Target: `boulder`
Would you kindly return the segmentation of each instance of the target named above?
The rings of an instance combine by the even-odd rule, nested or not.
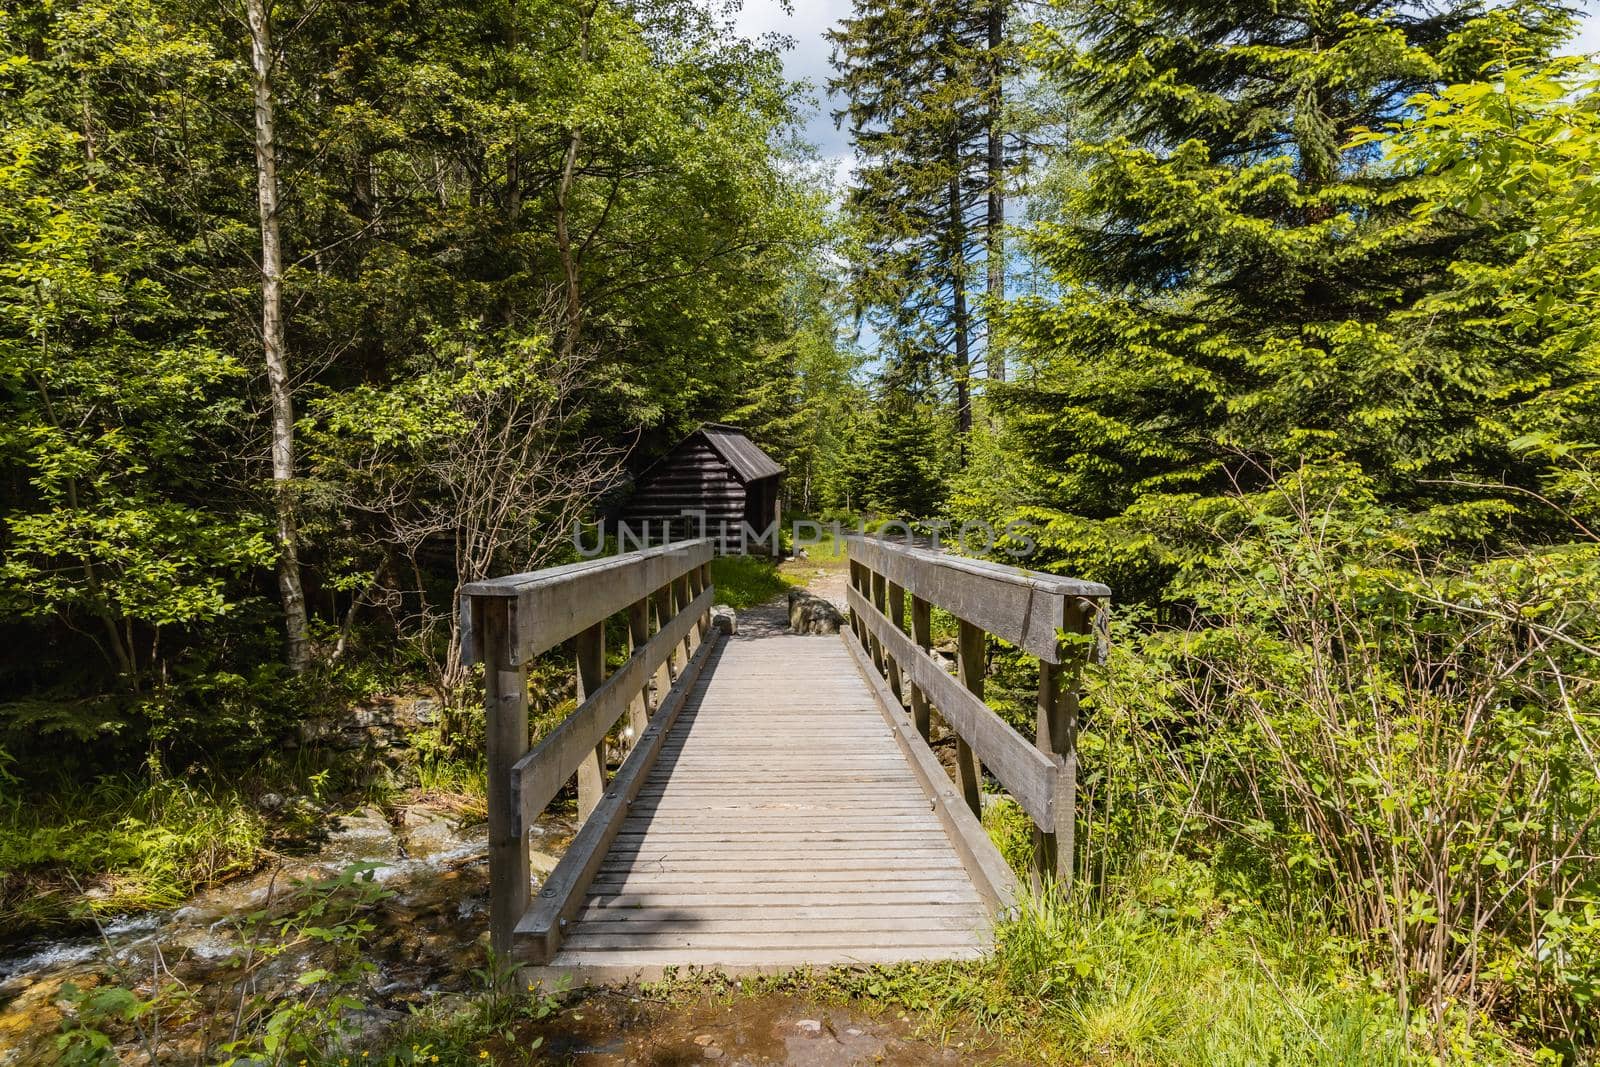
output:
[[[809,634],[837,634],[843,622],[842,614],[833,603],[803,589],[791,590],[788,597],[789,615],[789,627],[794,633]]]
[[[724,604],[714,605],[711,611],[711,624],[730,636],[738,633],[737,616],[735,610],[729,606]]]

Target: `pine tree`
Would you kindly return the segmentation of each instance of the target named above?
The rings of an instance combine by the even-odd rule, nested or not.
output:
[[[865,252],[853,271],[856,297],[900,373],[921,376],[929,372],[952,384],[958,431],[964,436],[971,428],[975,352],[981,340],[975,265],[988,257],[988,287],[993,296],[1004,288],[1003,185],[1007,160],[1002,134],[1002,93],[1008,59],[1003,2],[972,6],[951,0],[924,0],[911,6],[876,0],[857,0],[854,16],[830,33],[838,75],[831,87],[849,99],[836,121],[847,122],[861,162],[846,205],[861,234]]]
[[[1235,487],[1259,488],[1274,469],[1307,462],[1354,464],[1385,499],[1450,510],[1440,522],[1470,536],[1505,507],[1432,482],[1465,473],[1518,474],[1498,416],[1527,396],[1515,386],[1532,368],[1504,365],[1473,347],[1464,322],[1418,322],[1414,310],[1452,259],[1489,238],[1482,225],[1412,216],[1424,176],[1389,164],[1361,134],[1403,118],[1414,93],[1477,77],[1512,58],[1542,54],[1571,27],[1568,11],[1553,3],[1402,5],[1346,0],[1324,3],[1105,0],[1076,6],[1046,68],[1095,125],[1067,164],[1082,169],[1059,216],[1033,230],[1029,248],[1054,279],[1054,292],[1016,302],[1007,317],[1027,380],[999,392],[1014,484],[979,510],[1028,514],[1046,525],[1044,541],[1072,567],[1117,581],[1129,594],[1153,594],[1185,558],[1185,531],[1218,521],[1217,501]]]

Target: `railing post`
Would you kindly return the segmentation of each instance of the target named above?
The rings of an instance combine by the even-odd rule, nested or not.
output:
[[[629,651],[630,657],[646,644],[649,638],[649,601],[647,597],[636,602],[628,609]],[[636,696],[629,703],[629,720],[635,744],[648,727],[653,710],[650,699],[650,679],[647,678]]]
[[[652,593],[651,599],[656,619],[656,632],[663,630],[674,616],[672,587],[670,583]],[[679,670],[678,649],[675,645],[657,671],[656,684],[658,698],[667,691],[676,680]]]
[[[886,579],[884,575],[876,572],[870,572],[870,587],[869,598],[874,607],[881,613],[886,613]],[[893,668],[893,659],[885,654],[882,641],[874,634],[871,638],[871,650],[873,662],[880,674],[887,676]]]
[[[887,614],[894,628],[903,632],[905,628],[905,595],[903,587],[893,582],[887,582]],[[890,665],[888,681],[891,691],[898,702],[904,707],[903,678],[899,664],[892,657],[887,657]]]
[[[925,656],[931,653],[931,607],[928,601],[913,594],[911,601],[912,638]],[[912,717],[916,728],[926,742],[931,740],[930,705],[927,695],[914,682],[911,686]]]
[[[691,602],[706,590],[709,584],[709,565],[702,565],[692,569],[686,579],[688,586],[688,595]],[[697,617],[694,628],[698,638],[697,645],[704,640],[709,628],[709,613],[704,613]]]
[[[1040,892],[1046,880],[1053,878],[1062,889],[1070,889],[1075,873],[1075,825],[1077,782],[1078,686],[1084,654],[1075,648],[1070,655],[1062,655],[1060,665],[1041,661],[1036,742],[1040,749],[1059,758],[1059,776],[1056,794],[1056,823],[1053,833],[1034,827],[1034,869],[1032,875],[1034,893]],[[1063,627],[1067,633],[1089,633],[1096,607],[1082,598],[1067,602]]]
[[[854,559],[848,559],[848,565],[849,579],[851,587],[864,594],[868,591],[863,588],[864,567]],[[852,609],[848,620],[854,634],[863,647],[867,647],[868,636],[861,621]]]
[[[986,634],[980,627],[960,619],[958,646],[960,678],[966,689],[979,700],[983,700],[986,664]],[[966,802],[975,815],[982,816],[981,791],[981,768],[976,755],[968,743],[958,733],[957,764],[959,783]]]
[[[512,766],[527,752],[529,740],[526,665],[513,665],[515,636],[510,629],[510,602],[506,597],[474,596],[471,601],[474,629],[481,637],[485,692],[487,787],[489,841],[491,946],[503,958],[510,955],[516,925],[528,907],[530,892],[530,856],[526,829],[522,823],[521,798],[512,794]]]
[[[692,599],[690,591],[690,581],[688,575],[683,575],[673,581],[672,585],[673,591],[674,617],[687,609]],[[693,655],[699,643],[699,635],[693,627],[685,635],[682,645],[685,662]]]
[[[605,625],[603,621],[581,632],[576,639],[576,653],[578,684],[578,702],[580,706],[603,683],[605,671]],[[603,739],[593,752],[586,755],[578,769],[578,818],[580,823],[587,819],[603,797],[606,787],[606,743]]]

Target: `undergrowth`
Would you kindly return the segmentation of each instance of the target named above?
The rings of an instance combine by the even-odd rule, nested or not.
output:
[[[11,929],[65,922],[85,909],[98,915],[175,906],[199,887],[253,866],[268,836],[265,820],[239,791],[185,780],[150,781],[131,777],[105,777],[89,783],[61,782],[53,789],[24,796],[12,785],[0,799],[0,928]]]

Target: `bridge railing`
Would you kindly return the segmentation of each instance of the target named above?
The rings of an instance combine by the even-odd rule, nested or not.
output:
[[[700,539],[465,585],[461,599],[464,661],[484,663],[492,942],[496,952],[547,959],[559,946],[561,925],[574,914],[627,808],[652,765],[686,693],[712,649],[710,618],[715,593],[709,576],[714,542]],[[530,750],[527,665],[538,655],[569,640],[575,643],[579,705]],[[528,832],[537,816],[576,774],[581,829],[536,899],[532,899]],[[608,619],[626,611],[631,655],[617,671],[606,677],[605,630]],[[611,782],[606,780],[608,734],[627,714],[634,745]]]
[[[930,741],[930,712],[935,710],[957,737],[957,771],[962,797],[974,816],[981,818],[981,773],[985,766],[1035,823],[1034,888],[1049,880],[1070,886],[1074,871],[1079,673],[1085,663],[1103,658],[1111,589],[1101,585],[869,538],[852,538],[848,543],[851,587],[848,591],[852,634],[903,708],[908,696],[912,719],[923,742]],[[992,634],[1036,658],[1040,665],[1034,740],[1027,739],[983,702],[988,636]],[[931,653],[932,608],[938,607],[958,620],[958,664],[953,677]],[[905,625],[908,599],[911,626]]]

